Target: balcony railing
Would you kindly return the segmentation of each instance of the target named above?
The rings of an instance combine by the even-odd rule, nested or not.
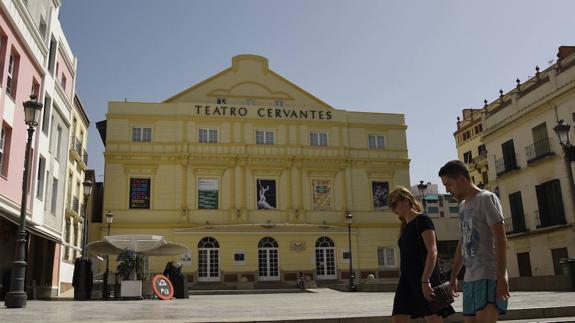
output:
[[[73,202],[72,207],[73,211],[77,213],[78,215],[79,213],[79,201],[78,197],[73,197]]]
[[[501,158],[496,160],[496,170],[497,176],[499,176],[511,171],[520,169],[517,163],[517,160],[515,154],[511,157],[505,158]]]
[[[78,138],[74,137],[72,140],[70,149],[76,151],[80,157],[82,154],[82,143]]]
[[[511,218],[504,218],[505,228],[506,233],[508,234],[512,234],[513,232],[513,223]]]
[[[472,162],[476,164],[478,164],[486,160],[487,156],[487,152],[486,150],[482,150],[477,156],[473,157]]]
[[[535,211],[536,221],[536,226],[539,230],[539,228],[544,228],[553,226],[558,225],[564,225],[566,224],[566,220],[564,214],[563,215],[559,214],[542,213],[539,211]]]
[[[551,149],[551,145],[548,137],[535,142],[532,144],[525,147],[527,158],[527,162],[528,164],[547,156],[551,156],[555,154]]]
[[[88,154],[86,150],[85,149],[83,150],[82,159],[85,165],[88,165]]]
[[[514,221],[512,217],[510,217],[504,219],[505,227],[507,235],[508,234],[512,234],[516,233],[527,232],[527,230],[524,217],[523,218],[517,217]]]

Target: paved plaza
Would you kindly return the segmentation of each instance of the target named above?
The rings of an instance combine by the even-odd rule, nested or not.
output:
[[[308,293],[251,294],[243,295],[195,295],[186,300],[176,299],[169,301],[152,300],[134,301],[90,301],[86,302],[66,301],[29,301],[27,307],[22,309],[12,309],[0,308],[0,323],[57,322],[114,322],[118,323],[155,322],[188,323],[201,322],[337,322],[389,322],[393,301],[393,293],[347,293],[326,289],[315,289]],[[575,317],[575,292],[564,293],[558,292],[514,292],[510,301],[509,307],[511,311],[505,319],[529,322],[529,319],[551,317]],[[462,321],[461,314],[451,316],[450,322]],[[456,311],[461,312],[461,297],[454,304]]]

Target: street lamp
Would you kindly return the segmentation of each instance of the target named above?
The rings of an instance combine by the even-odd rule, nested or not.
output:
[[[26,207],[29,178],[29,163],[31,151],[31,145],[34,129],[38,125],[43,105],[37,101],[36,95],[31,95],[29,100],[23,103],[25,114],[25,122],[28,126],[28,133],[25,154],[21,203],[20,208],[19,229],[16,240],[16,250],[11,275],[10,291],[6,294],[5,305],[8,308],[20,308],[26,306],[27,300],[27,296],[24,290],[25,277],[27,264],[26,259]]]
[[[104,287],[103,289],[104,295],[103,299],[108,300],[109,298],[108,284],[109,266],[109,255],[107,255],[106,258],[106,267],[104,279]],[[107,236],[111,236],[110,235],[111,224],[113,223],[113,213],[109,210],[106,215],[106,221],[108,226],[107,235]]]
[[[346,212],[346,216],[348,227],[348,245],[349,251],[348,249],[349,261],[349,291],[353,293],[356,289],[356,288],[354,284],[354,277],[352,261],[352,255],[351,234],[351,229],[352,219],[353,217],[351,212],[347,211]]]
[[[91,193],[92,187],[92,181],[89,180],[85,180],[82,184],[83,185],[84,205],[84,220],[83,233],[82,254],[82,258],[87,258],[86,247],[87,243],[88,231],[88,226],[87,205],[88,199]]]
[[[89,300],[91,297],[92,283],[93,275],[91,267],[91,262],[87,256],[87,247],[88,229],[89,221],[87,213],[88,210],[87,205],[88,199],[91,193],[93,183],[90,180],[86,180],[82,183],[84,191],[83,220],[84,220],[83,227],[82,251],[81,258],[76,258],[73,276],[74,296],[74,300]]]
[[[557,125],[553,129],[556,133],[559,139],[560,143],[564,150],[565,154],[565,160],[569,163],[575,161],[575,147],[571,144],[569,139],[570,125],[568,124],[563,124],[564,120],[559,120]]]
[[[573,206],[575,209],[575,183],[573,177],[573,173],[571,165],[571,162],[575,161],[575,146],[572,145],[569,140],[570,126],[569,124],[564,124],[564,120],[559,120],[557,125],[553,129],[556,133],[558,137],[564,152],[564,159],[569,181]]]

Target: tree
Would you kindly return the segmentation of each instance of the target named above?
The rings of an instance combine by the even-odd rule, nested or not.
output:
[[[118,262],[117,270],[123,280],[134,280],[143,278],[144,264],[144,259],[143,255],[132,250],[127,248],[122,250],[116,259]]]

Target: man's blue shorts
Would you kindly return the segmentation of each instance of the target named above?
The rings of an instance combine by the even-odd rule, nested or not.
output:
[[[463,291],[463,316],[475,316],[477,312],[482,310],[489,304],[495,304],[500,315],[507,312],[508,300],[496,299],[496,280],[483,279],[469,282],[464,282]]]

